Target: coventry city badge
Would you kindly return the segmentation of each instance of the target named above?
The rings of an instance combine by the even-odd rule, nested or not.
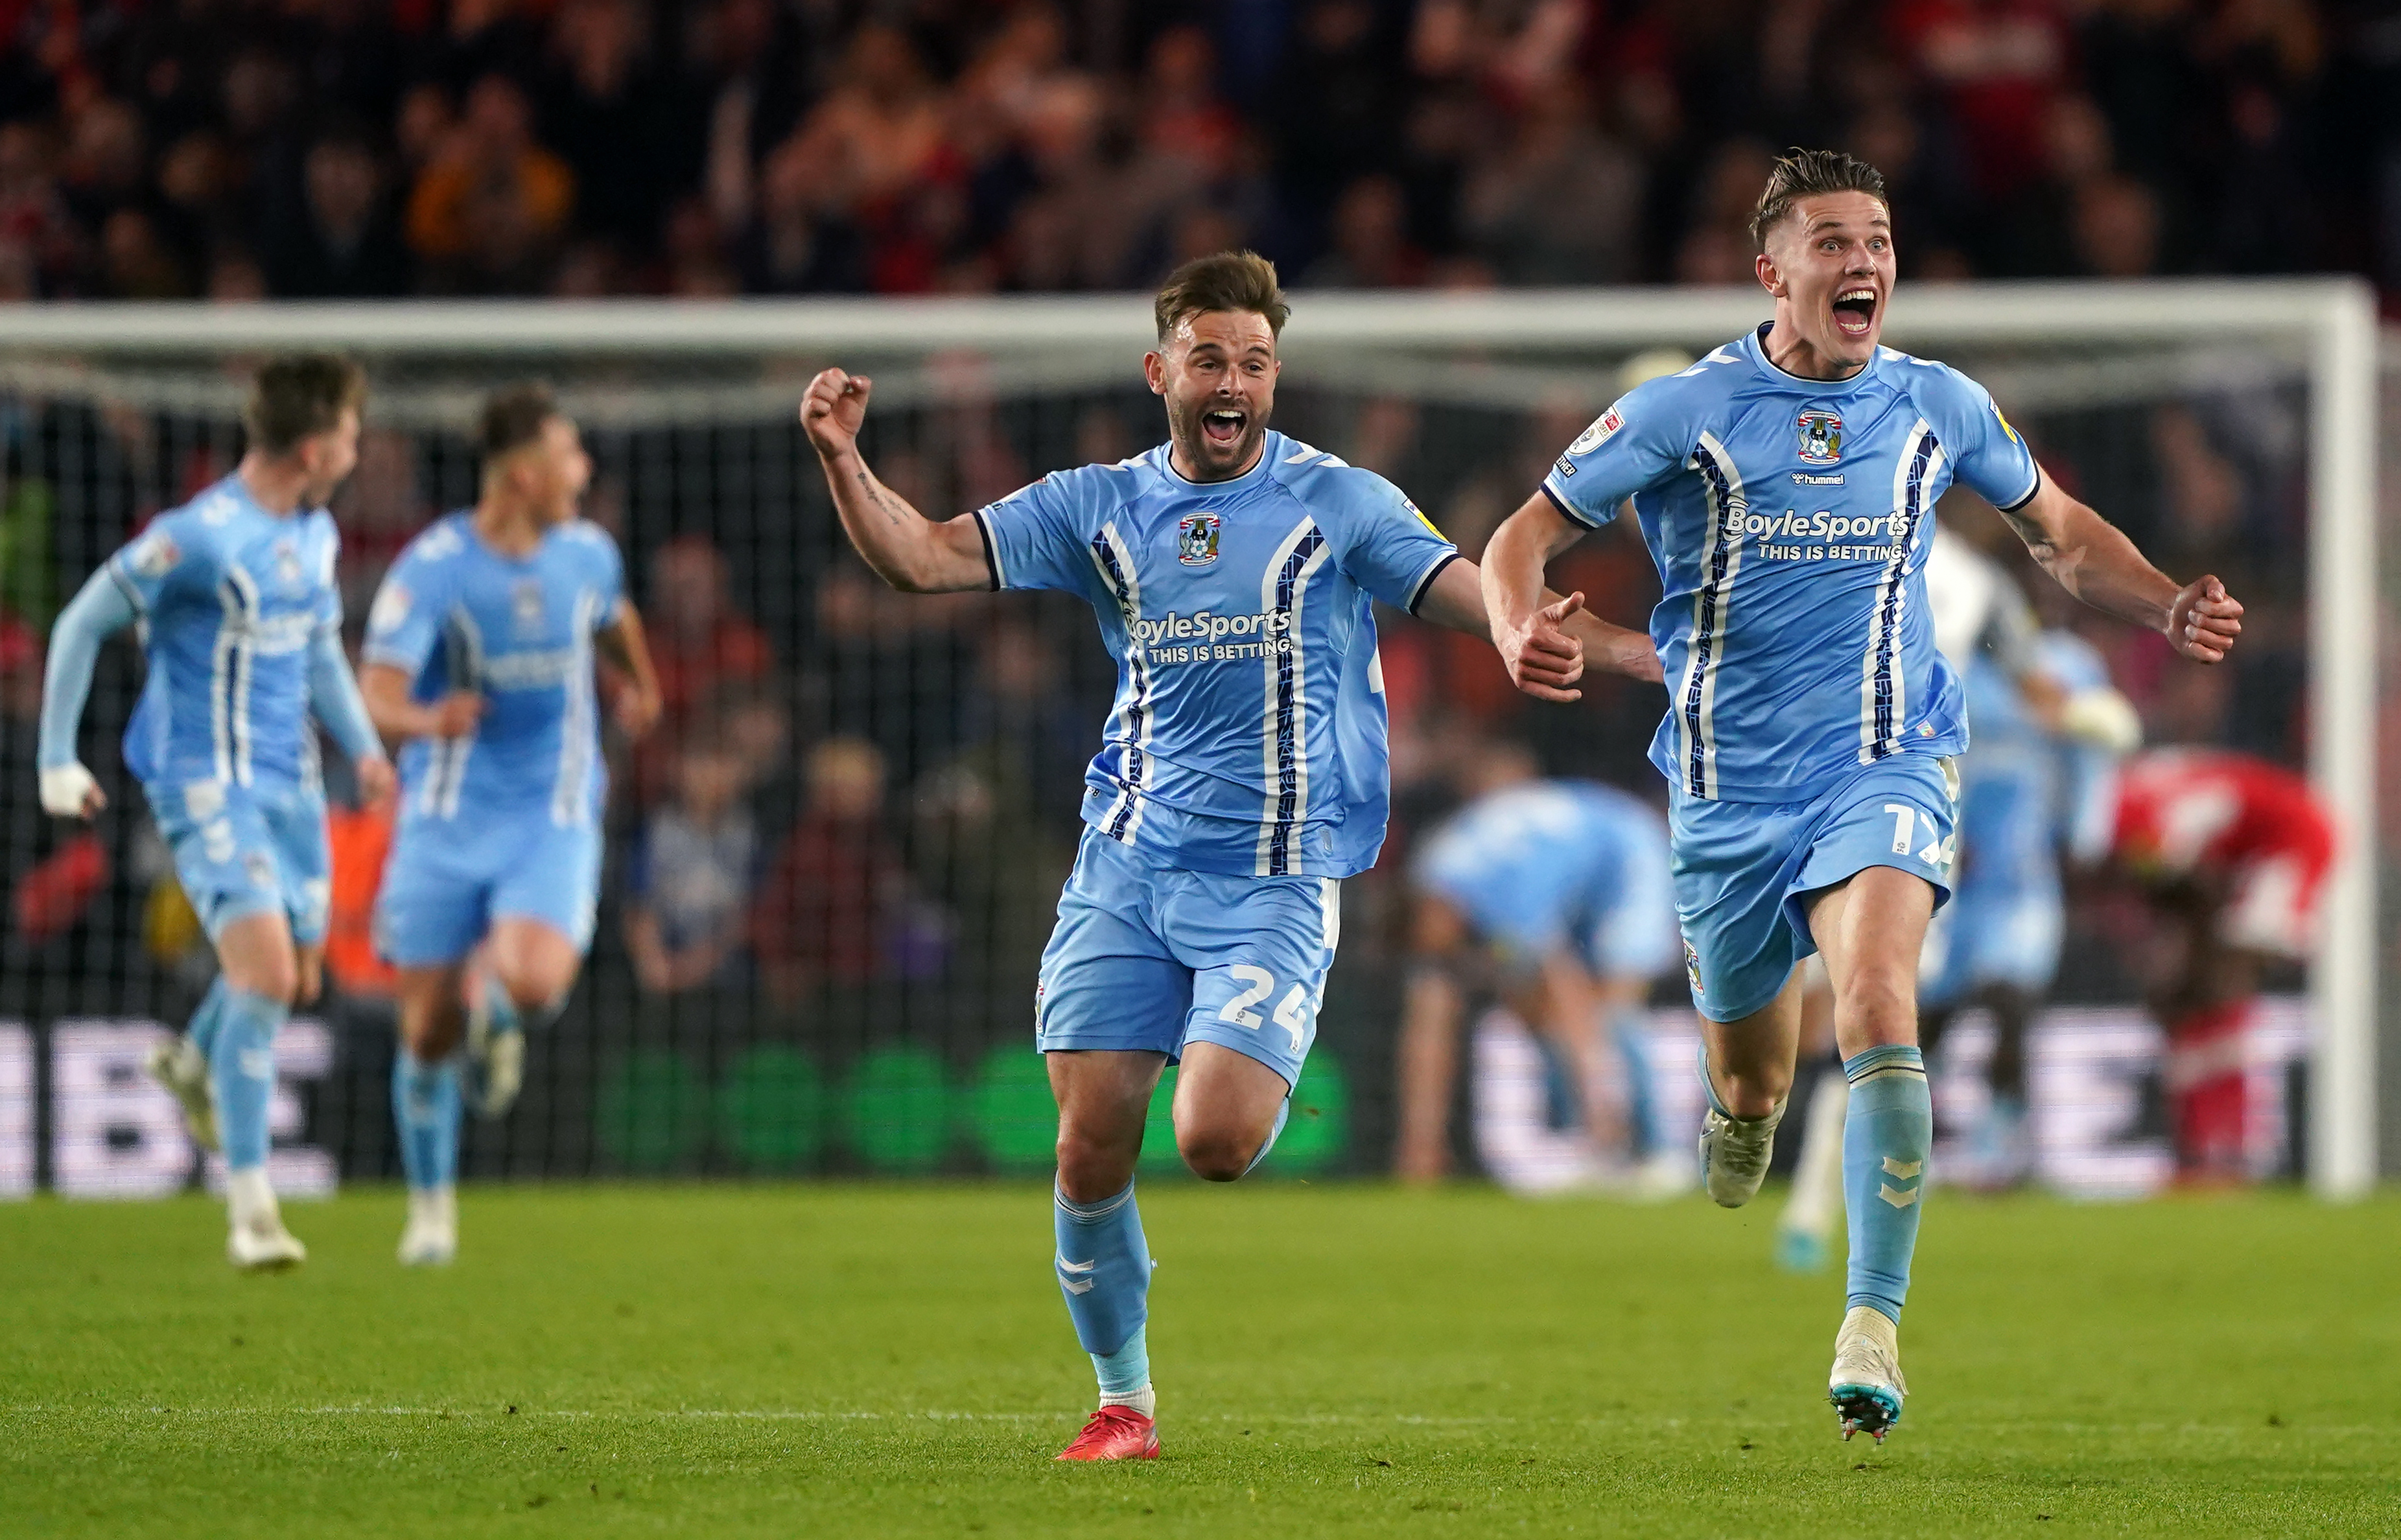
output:
[[[1829,465],[1839,461],[1843,437],[1843,423],[1838,414],[1824,408],[1809,407],[1800,411],[1797,421],[1799,457],[1804,462],[1816,465]]]
[[[539,637],[544,630],[545,612],[542,585],[538,579],[524,579],[514,584],[511,593],[512,620],[516,634],[521,637]]]
[[[1203,567],[1215,562],[1219,553],[1220,516],[1214,515],[1198,514],[1186,516],[1179,521],[1178,560],[1187,567]]]

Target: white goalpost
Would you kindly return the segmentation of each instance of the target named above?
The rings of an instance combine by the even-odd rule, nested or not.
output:
[[[298,346],[353,351],[378,371],[376,413],[426,430],[465,421],[477,385],[518,372],[556,374],[569,408],[598,422],[786,422],[810,370],[854,360],[879,377],[879,402],[939,405],[965,393],[1004,398],[1139,387],[1133,364],[1152,334],[1147,296],[1077,298],[638,302],[16,306],[0,313],[0,400],[75,397],[229,419],[240,384],[225,362]],[[1886,331],[1893,347],[1962,363],[2015,415],[2137,402],[2236,381],[2300,391],[2305,424],[2309,770],[2345,835],[2326,905],[2326,931],[2310,976],[2317,1035],[2308,1076],[2308,1181],[2321,1198],[2354,1200],[2374,1187],[2379,1170],[2377,831],[2379,337],[2373,291],[2356,279],[2326,279],[1902,286]],[[1581,290],[1391,295],[1297,292],[1286,337],[1287,380],[1409,398],[1429,408],[1454,400],[1598,414],[1615,394],[1618,364],[1648,347],[1707,351],[1768,316],[1764,296],[1741,290]]]

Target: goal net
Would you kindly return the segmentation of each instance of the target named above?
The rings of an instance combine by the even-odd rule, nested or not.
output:
[[[599,468],[583,513],[615,534],[664,667],[668,718],[640,745],[612,739],[609,865],[591,963],[565,1017],[533,1045],[527,1093],[512,1117],[469,1130],[469,1177],[1046,1171],[1051,1108],[1029,1036],[1036,963],[1077,834],[1078,791],[1114,683],[1085,607],[1062,596],[898,596],[849,555],[793,408],[808,376],[831,362],[877,380],[865,447],[882,477],[935,517],[981,504],[1050,470],[1140,452],[1163,433],[1140,373],[1147,302],[1087,300],[18,309],[0,346],[0,648],[7,754],[0,802],[7,966],[0,972],[0,1191],[165,1192],[209,1176],[138,1066],[149,1044],[189,1013],[213,966],[115,746],[142,679],[130,644],[104,654],[81,743],[112,804],[89,832],[46,821],[34,793],[41,639],[60,605],[140,525],[233,468],[246,365],[285,347],[336,347],[365,361],[374,381],[360,469],[335,502],[354,630],[387,564],[428,518],[474,499],[471,423],[485,391],[545,378],[582,424]],[[2378,419],[2401,427],[2401,376],[2378,397],[2373,312],[2363,288],[2308,282],[1912,288],[1897,302],[1887,343],[1956,364],[1985,382],[2053,473],[2175,571],[2219,571],[2251,608],[2239,665],[2218,671],[2171,668],[2157,639],[2090,626],[2156,742],[2219,743],[2310,771],[2347,834],[2316,962],[2278,982],[2253,1047],[2253,1163],[2349,1196],[2379,1170],[2377,1019],[2401,981],[2373,775],[2393,637],[2372,500]],[[1633,379],[1709,351],[1766,316],[1759,296],[1717,291],[1296,297],[1275,426],[1395,480],[1472,555],[1569,441]],[[1549,769],[1658,792],[1642,753],[1660,707],[1655,689],[1596,681],[1576,708],[1540,707],[1513,694],[1487,648],[1387,616],[1383,666],[1394,723],[1395,823],[1382,864],[1344,889],[1344,944],[1276,1170],[1373,1172],[1390,1160],[1408,844],[1448,806],[1466,746],[1502,736],[1530,744]],[[2055,999],[2032,1045],[2038,1173],[2064,1190],[2140,1193],[2165,1179],[2160,1034],[2142,1010],[2147,963],[2123,904],[2079,890]],[[366,926],[385,829],[346,806],[345,766],[328,752],[336,866],[331,990],[280,1047],[277,1175],[287,1190],[397,1173],[387,1092],[393,1013]],[[1546,1169],[1541,1057],[1502,1018],[1477,1028],[1457,1123],[1487,1170]],[[1657,591],[1640,544],[1612,530],[1564,557],[1559,573],[1610,617],[1637,625]],[[1656,993],[1645,1061],[1665,1119],[1691,1116],[1690,1014],[1672,978]],[[1970,1022],[1953,1036],[1937,1079],[1969,1097],[1985,1039]],[[1996,516],[1959,490],[1941,515],[1982,540]],[[1146,1165],[1173,1168],[1173,1141],[1153,1134]]]

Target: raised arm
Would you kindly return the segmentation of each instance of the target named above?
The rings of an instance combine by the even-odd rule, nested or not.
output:
[[[620,598],[611,621],[596,636],[603,656],[629,678],[631,687],[619,693],[613,708],[619,723],[631,738],[640,739],[657,721],[663,709],[663,695],[638,612],[629,599]]]
[[[1564,597],[1541,586],[1537,571],[1538,615],[1544,619],[1543,641],[1522,654],[1511,676],[1521,689],[1541,698],[1565,702],[1580,699],[1581,692],[1572,688],[1587,667],[1656,683],[1663,675],[1648,635],[1608,623],[1584,610],[1582,594]],[[1442,570],[1415,611],[1421,619],[1489,640],[1496,637],[1487,606],[1490,583],[1475,563],[1461,557]]]
[[[896,589],[921,594],[991,588],[994,575],[980,527],[972,517],[957,517],[940,524],[929,520],[876,478],[858,452],[856,441],[871,389],[871,379],[830,367],[813,379],[800,407],[801,421],[817,453],[844,529],[868,565]]]
[[[2202,664],[2221,661],[2241,633],[2243,610],[2214,574],[2181,586],[2149,563],[2129,539],[2096,512],[2062,489],[2046,473],[2038,473],[2037,489],[2030,501],[2002,514],[2037,561],[2067,592],[2106,613],[2162,633],[2179,653]]]
[[[77,756],[77,736],[101,643],[134,620],[136,612],[130,598],[104,567],[94,571],[54,624],[48,653],[37,749],[40,800],[46,811],[56,817],[89,818],[106,806],[106,798]]]

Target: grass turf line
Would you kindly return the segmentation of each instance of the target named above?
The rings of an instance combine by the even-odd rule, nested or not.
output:
[[[1037,1187],[554,1188],[466,1192],[458,1266],[407,1273],[391,1260],[402,1203],[374,1189],[289,1211],[313,1258],[285,1278],[233,1275],[213,1203],[0,1204],[0,1322],[11,1362],[0,1390],[0,1531],[16,1535],[415,1534],[1337,1535],[2129,1533],[2187,1535],[2399,1532],[2401,1316],[2389,1304],[2396,1199],[2330,1210],[2285,1194],[2100,1208],[1937,1195],[1902,1341],[1914,1396],[1891,1444],[1840,1443],[1821,1393],[1841,1303],[1839,1277],[1784,1278],[1766,1265],[1774,1198],[1748,1211],[1510,1201],[1489,1191],[1266,1185],[1232,1191],[1158,1181],[1143,1194],[1158,1270],[1151,1336],[1168,1459],[1144,1466],[1063,1467],[1050,1462],[1093,1395],[1051,1280],[1046,1194]]]

